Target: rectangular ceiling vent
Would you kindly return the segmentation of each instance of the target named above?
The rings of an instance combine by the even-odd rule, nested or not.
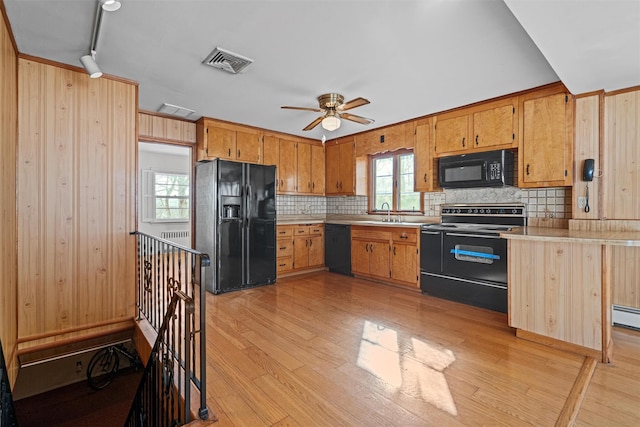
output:
[[[203,62],[205,64],[231,73],[236,74],[253,62],[253,60],[238,54],[226,50],[219,47],[216,47]]]
[[[164,104],[158,109],[158,112],[183,118],[186,118],[195,113],[195,111],[190,109],[166,103],[162,103]]]

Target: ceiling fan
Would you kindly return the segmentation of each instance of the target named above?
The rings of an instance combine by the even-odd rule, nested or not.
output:
[[[283,109],[292,109],[319,112],[323,114],[317,118],[303,129],[305,131],[311,130],[321,123],[323,128],[329,131],[333,131],[339,128],[341,123],[340,119],[348,120],[362,124],[368,124],[375,123],[373,119],[363,117],[345,112],[345,111],[371,103],[366,99],[359,97],[345,103],[342,94],[331,93],[320,95],[317,99],[319,104],[319,108],[298,107],[288,106],[282,106]]]

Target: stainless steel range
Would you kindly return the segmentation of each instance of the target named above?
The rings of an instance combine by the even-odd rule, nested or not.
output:
[[[421,288],[423,293],[501,312],[507,312],[507,241],[499,237],[499,233],[517,227],[525,226],[527,219],[525,204],[447,204],[442,206],[441,222],[436,224],[426,224],[421,227]]]

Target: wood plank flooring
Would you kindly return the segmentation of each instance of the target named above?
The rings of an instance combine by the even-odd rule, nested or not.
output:
[[[584,357],[516,338],[513,329],[508,327],[506,315],[430,297],[408,290],[326,272],[281,279],[274,285],[207,297],[207,397],[210,409],[219,419],[219,426],[402,426],[521,425],[554,426],[582,368]],[[579,425],[607,425],[608,418],[622,426],[640,415],[627,407],[640,395],[640,378],[622,378],[614,366],[603,369],[599,365],[593,378],[597,389],[590,388],[577,421]],[[640,335],[627,335],[630,349],[615,356],[616,363],[628,368],[640,364],[638,357]],[[619,414],[615,405],[602,409],[602,395],[621,400],[626,409]],[[611,383],[620,380],[626,385],[622,390],[609,393]]]

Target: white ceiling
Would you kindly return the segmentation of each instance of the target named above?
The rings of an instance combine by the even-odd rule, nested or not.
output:
[[[139,109],[155,111],[165,102],[196,110],[196,118],[202,115],[318,139],[324,134],[320,126],[306,133],[301,130],[316,117],[316,113],[281,109],[282,105],[317,107],[316,97],[326,92],[339,92],[348,100],[361,96],[372,102],[349,112],[377,120],[368,126],[344,121],[338,132],[324,132],[328,138],[351,134],[561,80],[574,95],[603,89],[608,91],[640,85],[640,0],[375,0],[180,0],[122,0],[121,10],[105,14],[97,48],[97,62],[105,73],[139,81]],[[20,53],[80,66],[79,58],[89,51],[97,0],[3,0]],[[255,60],[236,76],[201,64],[216,45]]]

